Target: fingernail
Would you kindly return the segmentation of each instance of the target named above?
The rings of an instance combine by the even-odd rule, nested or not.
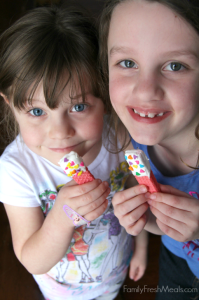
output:
[[[104,185],[107,187],[109,187],[108,181],[107,183],[105,180]]]
[[[102,181],[99,179],[96,181],[100,184]]]
[[[146,199],[147,198],[149,198],[151,194],[148,192],[145,194]]]
[[[142,193],[146,193],[147,192],[147,188],[145,186],[141,186],[143,187],[140,187],[140,192]]]
[[[157,199],[156,198],[156,194],[152,194],[154,193],[150,194],[148,198],[152,199],[153,200]]]

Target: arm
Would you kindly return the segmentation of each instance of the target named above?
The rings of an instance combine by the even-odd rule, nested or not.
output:
[[[42,274],[47,272],[64,256],[72,238],[74,227],[73,222],[66,215],[63,210],[63,205],[66,204],[81,215],[85,217],[89,221],[93,220],[102,214],[105,210],[107,206],[107,202],[106,198],[110,191],[105,182],[101,183],[98,179],[92,182],[81,185],[76,185],[75,181],[70,182],[61,189],[53,207],[45,219],[44,218],[40,207],[31,208],[17,207],[9,205],[5,205],[5,207],[8,217],[10,223],[14,250],[17,257],[30,273],[37,274]]]
[[[50,270],[64,255],[70,243],[74,229],[74,228],[66,216],[65,224],[61,223],[60,215],[55,221],[53,214],[50,211],[45,220],[41,208],[39,207],[28,208],[24,207],[18,207],[4,204],[10,224],[13,244],[14,250],[16,255],[19,260],[30,273],[37,274],[43,274]]]
[[[135,244],[133,256],[130,263],[130,267],[129,276],[132,280],[136,281],[140,279],[143,276],[146,269],[147,263],[148,243],[148,234],[144,229],[139,235],[135,237]]]

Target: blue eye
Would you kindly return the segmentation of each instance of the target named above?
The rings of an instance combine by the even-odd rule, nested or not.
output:
[[[122,67],[127,68],[137,68],[137,66],[135,62],[131,60],[123,60],[125,61],[121,61],[120,64]]]
[[[31,110],[30,109],[29,113],[34,116],[38,117],[44,115],[45,113],[42,109],[38,108],[35,108]]]
[[[171,71],[176,71],[174,72],[179,71],[185,69],[185,68],[181,63],[175,62],[170,63],[169,65],[167,65],[165,69]]]
[[[73,106],[72,111],[80,112],[84,111],[87,106],[86,104],[77,104]]]

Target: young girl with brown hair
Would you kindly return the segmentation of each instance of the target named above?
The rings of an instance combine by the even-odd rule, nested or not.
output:
[[[134,235],[138,234],[143,228],[157,234],[162,234],[162,250],[160,258],[160,279],[157,299],[192,299],[199,296],[199,180],[198,159],[199,135],[199,0],[108,0],[104,9],[101,20],[101,58],[113,108],[117,115],[116,125],[119,117],[131,135],[134,148],[143,150],[150,160],[152,170],[161,188],[161,193],[148,194],[145,186],[140,185],[118,193],[114,197],[113,202],[115,213],[128,232]]]
[[[131,261],[130,274],[135,279],[141,278],[146,266],[147,239],[144,232],[136,240],[135,256],[131,260],[133,239],[119,223],[113,212],[111,200],[116,191],[125,189],[130,178],[123,154],[115,155],[107,151],[103,144],[106,143],[104,125],[105,119],[109,112],[109,106],[102,95],[100,70],[97,66],[98,52],[98,36],[95,28],[88,16],[79,11],[52,7],[33,10],[8,29],[0,38],[0,91],[12,121],[13,127],[20,133],[5,150],[0,159],[0,199],[4,204],[11,228],[14,250],[18,259],[34,277],[46,299],[55,300],[115,299],[126,276],[128,267]],[[96,179],[80,186],[64,174],[58,163],[63,156],[72,151],[77,152]],[[88,227],[84,225],[76,227],[62,209],[66,205],[92,223]],[[7,113],[4,118],[9,121]]]

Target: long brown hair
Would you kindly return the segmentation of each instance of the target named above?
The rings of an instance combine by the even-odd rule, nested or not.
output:
[[[100,18],[99,27],[100,51],[100,59],[102,66],[103,73],[104,79],[105,93],[108,93],[109,89],[108,63],[108,54],[107,45],[109,30],[112,14],[116,6],[117,6],[124,2],[131,1],[138,1],[136,0],[106,0],[104,8]],[[170,8],[176,12],[181,16],[189,23],[190,23],[199,35],[199,0],[144,0],[150,2],[157,2],[162,4]],[[121,125],[121,121],[112,107],[111,118],[113,124],[114,124],[116,132],[117,137],[117,128]],[[126,138],[121,148],[122,151],[129,142],[129,138],[127,134]],[[199,124],[196,128],[195,134],[198,140],[199,138]],[[108,95],[105,96],[108,97]]]

